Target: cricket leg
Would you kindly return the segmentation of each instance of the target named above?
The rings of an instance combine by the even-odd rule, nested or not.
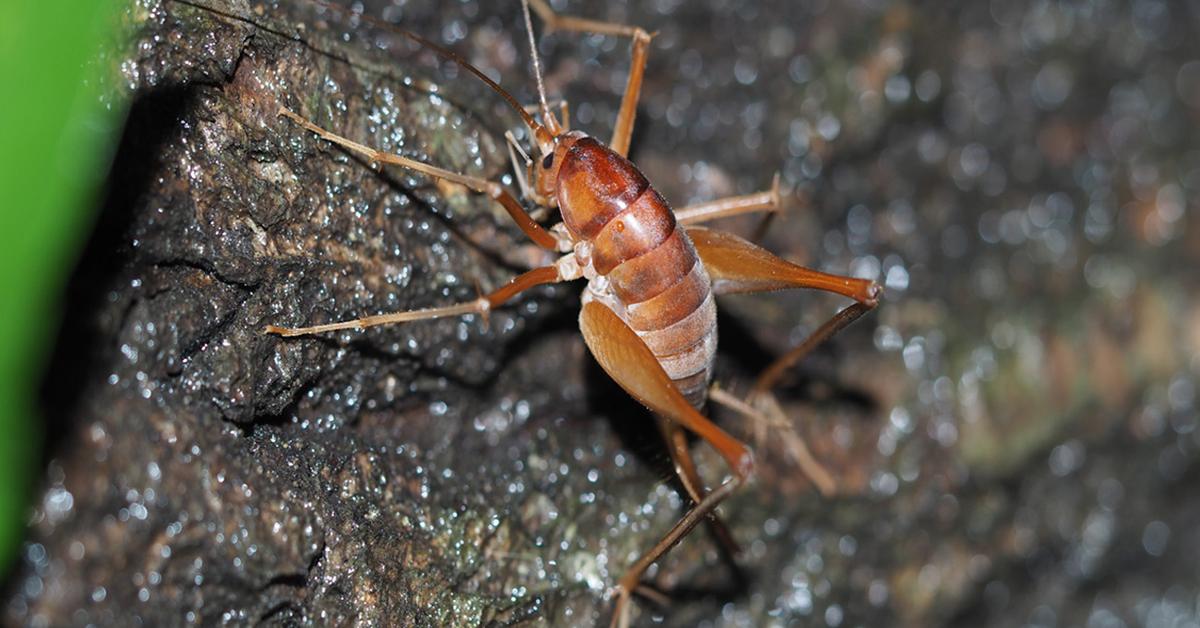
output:
[[[875,304],[855,303],[838,312],[799,345],[778,358],[760,374],[751,390],[750,398],[765,393],[776,385],[781,375],[798,362],[816,347],[873,308]]]
[[[529,5],[547,25],[549,30],[562,30],[620,36],[628,36],[633,39],[631,68],[609,146],[613,150],[623,156],[627,155],[629,147],[648,54],[649,44],[654,35],[638,27],[556,14],[545,0],[529,0]]]
[[[696,467],[688,446],[686,431],[676,423],[657,416],[660,430],[666,443],[679,480],[694,504],[698,504],[702,502],[707,493]],[[708,519],[708,526],[717,540],[726,556],[731,559],[740,553],[740,549],[722,520],[713,514]]]
[[[677,223],[688,226],[719,218],[761,211],[771,214],[777,213],[782,207],[782,201],[780,193],[780,176],[775,174],[771,189],[749,194],[723,198],[687,206],[675,211]]]
[[[522,231],[538,246],[551,251],[567,251],[569,247],[533,220],[512,193],[499,184],[485,179],[456,173],[415,160],[375,149],[326,130],[285,108],[281,107],[279,113],[328,141],[360,154],[374,162],[398,165],[431,176],[454,182],[480,193],[486,194],[502,205]]]
[[[512,131],[505,131],[505,137],[511,162],[521,196],[538,207],[530,213],[532,218],[539,221],[546,218],[550,212],[550,208],[557,206],[557,199],[540,194],[529,182],[532,178],[533,161],[520,144]],[[554,101],[560,109],[561,120],[559,124],[563,132],[570,131],[569,105],[565,98]],[[525,110],[532,114],[540,112],[540,105],[525,105]]]
[[[583,306],[580,318],[581,331],[589,349],[601,366],[626,392],[663,418],[674,422],[696,434],[716,449],[732,468],[733,477],[704,497],[652,548],[629,568],[617,584],[618,598],[612,625],[628,626],[632,592],[637,590],[644,572],[683,538],[753,473],[753,456],[744,444],[726,433],[697,411],[681,394],[642,339],[608,307],[597,302],[588,302]]]
[[[564,98],[549,100],[548,106],[552,108],[556,105],[559,109],[559,114],[562,120],[556,120],[561,131],[566,132],[571,131],[570,123],[569,106],[568,101]],[[530,105],[525,105],[525,109],[528,113],[533,114],[541,113],[540,104],[532,104]]]
[[[823,494],[831,494],[837,489],[833,478],[814,458],[803,441],[790,427],[777,403],[769,393],[784,373],[816,347],[861,316],[876,307],[882,291],[879,285],[873,281],[824,273],[804,268],[781,259],[762,248],[732,234],[692,226],[688,232],[713,282],[714,294],[725,294],[766,291],[793,288],[811,288],[831,292],[851,298],[857,302],[840,311],[795,348],[776,359],[756,380],[746,402],[719,390],[712,391],[711,397],[715,402],[729,407],[749,418],[757,425],[783,424],[786,428],[781,430],[796,461]]]
[[[825,273],[802,267],[783,260],[764,249],[732,234],[699,227],[688,227],[687,232],[712,280],[714,293],[718,295],[798,288],[811,288],[846,296],[871,309],[877,305],[883,289],[874,281]]]
[[[632,596],[633,591],[640,591],[639,583],[644,572],[655,562],[676,545],[702,521],[712,513],[730,494],[744,483],[744,478],[734,476],[708,495],[697,505],[686,513],[657,544],[628,569],[617,585],[618,597],[611,625],[620,628],[629,627]]]
[[[447,306],[411,311],[389,313],[332,323],[296,328],[288,328],[271,325],[265,326],[264,333],[290,337],[349,329],[364,329],[375,326],[477,313],[486,315],[492,309],[504,303],[518,294],[535,286],[562,281],[575,278],[564,275],[557,264],[534,269],[518,276],[502,287],[488,294],[471,301]]]
[[[510,159],[521,196],[539,206],[537,210],[531,213],[531,217],[536,217],[536,211],[541,211],[545,206],[547,199],[536,192],[535,188],[529,184],[529,180],[532,175],[532,161],[511,131],[505,131],[505,137]]]
[[[710,389],[709,399],[741,415],[751,422],[752,429],[764,432],[770,431],[772,438],[781,440],[795,462],[823,496],[829,497],[837,493],[837,483],[832,475],[812,454],[804,440],[796,431],[791,422],[787,420],[773,396],[767,395],[759,397],[757,407],[720,388],[715,386]]]

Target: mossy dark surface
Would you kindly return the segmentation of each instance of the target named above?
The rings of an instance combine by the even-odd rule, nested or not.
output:
[[[304,3],[265,6],[141,1],[125,13],[138,35],[119,67],[135,100],[97,230],[71,285],[71,314],[43,390],[52,433],[42,492],[4,610],[7,622],[28,625],[234,623],[406,625],[607,624],[607,588],[681,513],[651,421],[592,365],[576,332],[573,289],[541,289],[494,314],[287,341],[261,333],[264,324],[298,325],[469,299],[544,259],[490,200],[398,169],[380,172],[276,116],[281,105],[362,142],[491,179],[509,175],[502,134],[516,119],[475,82],[382,31]],[[790,209],[773,223],[764,243],[790,259],[828,270],[878,277],[889,289],[882,306],[801,366],[777,393],[795,426],[765,430],[719,417],[758,447],[759,476],[723,509],[744,551],[739,574],[725,567],[705,533],[694,534],[664,560],[652,579],[674,595],[669,609],[639,603],[637,623],[749,625],[1137,625],[1196,620],[1200,509],[1189,490],[1197,475],[1196,384],[1200,346],[1200,303],[1195,296],[1200,230],[1194,217],[1200,169],[1194,126],[1200,107],[1200,51],[1184,26],[1196,17],[1181,4],[968,3],[951,9],[921,3],[668,3],[569,8],[657,30],[632,157],[672,203],[763,189],[781,171]],[[517,4],[409,2],[403,9],[366,8],[461,49],[525,101],[533,100]],[[735,389],[842,304],[814,294],[782,293],[723,301],[721,380]],[[543,41],[549,90],[569,96],[575,125],[606,139],[628,63],[626,41],[552,33]],[[819,498],[780,445],[799,433],[840,481],[838,497]],[[717,456],[697,445],[704,473],[715,481],[723,469]],[[719,226],[748,235],[756,221],[734,219]]]

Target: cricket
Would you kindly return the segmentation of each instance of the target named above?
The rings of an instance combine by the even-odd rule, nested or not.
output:
[[[533,79],[539,101],[529,108],[460,55],[420,35],[391,24],[377,22],[462,68],[493,91],[523,121],[530,146],[524,146],[511,131],[506,135],[518,193],[500,183],[447,170],[433,164],[378,150],[311,122],[297,102],[281,104],[278,120],[377,164],[395,166],[466,187],[497,202],[531,242],[558,257],[553,263],[519,274],[502,287],[465,302],[298,327],[268,325],[263,332],[285,338],[475,314],[485,316],[534,286],[585,279],[578,329],[593,358],[622,389],[652,412],[686,496],[686,513],[613,584],[612,626],[628,627],[635,596],[661,601],[667,596],[642,581],[646,570],[704,521],[735,554],[737,544],[717,517],[716,508],[754,475],[754,457],[748,445],[725,431],[705,415],[710,400],[750,419],[770,423],[778,409],[765,401],[781,374],[824,341],[878,305],[882,290],[875,281],[820,272],[787,262],[747,239],[700,225],[723,216],[781,210],[778,176],[769,190],[674,209],[628,157],[637,109],[653,33],[640,27],[559,15],[543,0],[521,0]],[[781,356],[758,377],[747,398],[738,398],[714,385],[713,370],[717,347],[717,295],[811,288],[854,300],[792,350]],[[545,89],[532,16],[550,29],[631,39],[631,64],[612,134],[606,141],[570,127],[565,101],[556,115]],[[728,467],[726,479],[714,488],[704,485],[690,451],[689,432],[718,453]],[[822,493],[833,493],[836,481],[810,456],[800,455],[801,467]],[[533,218],[540,207],[562,220],[548,227]],[[318,3],[338,12],[351,10],[322,2]]]

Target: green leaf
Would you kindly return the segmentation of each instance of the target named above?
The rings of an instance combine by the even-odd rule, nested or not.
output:
[[[88,0],[76,2],[45,2],[38,0],[10,0],[0,3],[0,80],[5,96],[0,101],[0,385],[0,570],[7,568],[24,533],[24,521],[44,438],[37,415],[36,394],[63,311],[65,282],[93,218],[99,186],[105,176],[124,103],[112,101],[110,54],[118,40],[117,3],[113,0]],[[55,382],[67,395],[74,382]]]

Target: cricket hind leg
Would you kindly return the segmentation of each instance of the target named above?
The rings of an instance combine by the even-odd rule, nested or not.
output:
[[[688,227],[687,231],[713,283],[713,292],[718,295],[769,291],[799,288],[816,289],[848,297],[872,310],[877,304],[883,290],[875,281],[820,272],[793,264],[748,241],[733,234],[700,227]]]
[[[760,443],[767,440],[768,432],[772,439],[779,441],[795,463],[823,496],[828,497],[834,496],[838,490],[838,484],[833,474],[822,465],[812,453],[803,437],[798,433],[793,422],[788,420],[775,398],[768,392],[743,399],[723,389],[714,386],[710,391],[710,399],[715,403],[731,410],[749,421],[751,428],[756,434],[755,441]]]
[[[616,607],[612,624],[624,628],[629,625],[632,596],[641,586],[641,579],[647,569],[671,549],[702,521],[706,520],[725,499],[753,474],[753,456],[743,443],[725,432],[701,414],[683,397],[650,350],[636,333],[608,307],[596,302],[586,302],[580,316],[580,328],[588,348],[601,366],[626,392],[663,418],[691,431],[710,444],[726,461],[733,472],[732,477],[706,495],[675,524],[665,536],[631,566],[618,582]]]
[[[759,375],[751,389],[750,395],[751,399],[766,392],[775,387],[783,374],[811,352],[815,348],[875,307],[873,303],[858,302],[846,307],[833,316],[801,343],[776,359]]]
[[[744,478],[735,475],[706,496],[680,519],[656,545],[631,566],[620,580],[617,589],[617,601],[611,626],[618,628],[625,628],[629,627],[632,598],[633,593],[643,593],[645,588],[640,583],[643,575],[647,569],[676,545],[702,521],[709,517],[722,502],[744,483]]]
[[[694,505],[702,502],[707,493],[690,452],[686,431],[677,424],[657,416],[660,431],[668,446],[668,450],[676,471],[677,478]],[[728,528],[717,515],[711,514],[707,521],[707,525],[720,547],[725,560],[736,568],[733,558],[740,554],[740,549]]]
[[[797,346],[775,359],[756,379],[745,399],[741,400],[724,391],[711,391],[710,398],[715,402],[731,409],[750,420],[752,424],[772,431],[772,436],[777,437],[793,460],[824,497],[831,497],[838,492],[838,481],[814,456],[803,438],[798,432],[793,421],[788,419],[776,397],[771,392],[785,373],[817,347],[874,307],[861,303],[855,303],[838,312]]]
[[[695,227],[687,229],[712,280],[714,292],[720,294],[755,292],[794,288],[812,288],[852,298],[855,302],[837,313],[797,346],[774,360],[757,378],[745,401],[719,389],[713,390],[710,399],[748,418],[757,427],[765,426],[777,429],[793,458],[822,494],[832,495],[837,489],[835,479],[816,460],[784,415],[777,401],[770,393],[784,374],[811,351],[857,319],[877,306],[882,290],[874,281],[823,273],[792,264],[745,240],[731,234]]]

